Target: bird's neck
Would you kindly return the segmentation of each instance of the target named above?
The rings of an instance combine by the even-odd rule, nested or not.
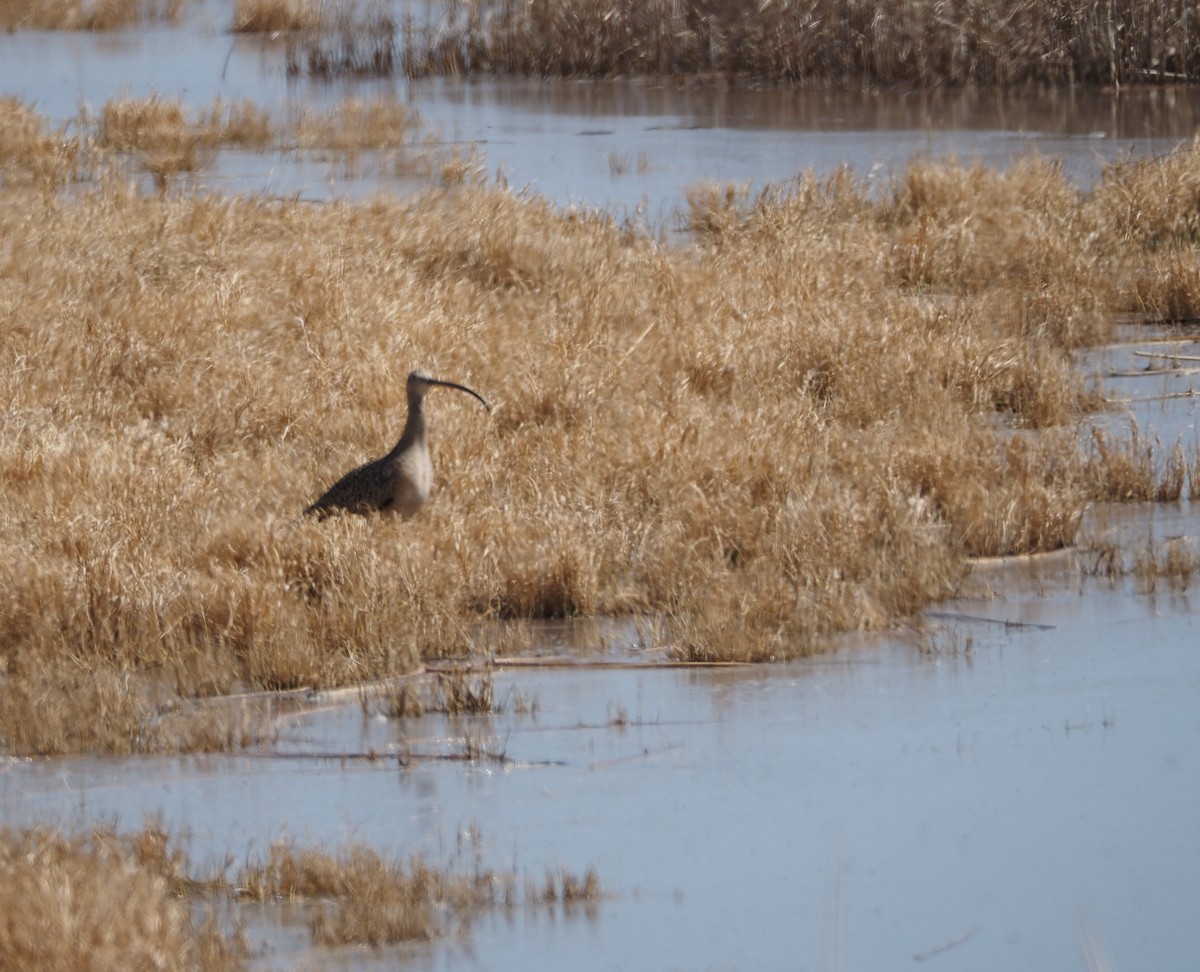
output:
[[[400,438],[390,453],[388,458],[394,458],[413,446],[424,443],[426,435],[426,425],[421,404],[414,405],[410,404],[405,425]]]

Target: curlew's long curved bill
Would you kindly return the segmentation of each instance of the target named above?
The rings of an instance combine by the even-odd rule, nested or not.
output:
[[[471,395],[480,401],[490,414],[491,408],[489,403],[480,395],[472,389],[464,385],[448,381],[431,378],[424,379],[430,384],[450,388],[461,390]]]

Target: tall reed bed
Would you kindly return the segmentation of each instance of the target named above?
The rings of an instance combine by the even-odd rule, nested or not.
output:
[[[290,73],[330,77],[489,73],[543,76],[736,76],[777,81],[864,85],[964,85],[1172,83],[1200,78],[1200,37],[1192,0],[975,0],[959,3],[929,0],[841,2],[837,0],[510,0],[446,0],[441,9],[410,11],[406,6],[356,0],[236,0],[230,20],[231,31],[287,34],[287,66]],[[144,22],[178,20],[184,0],[0,0],[0,29],[110,30]]]
[[[781,658],[819,650],[829,632],[887,626],[954,590],[967,557],[1054,549],[1070,542],[1091,499],[1128,495],[1129,449],[1092,447],[1075,432],[1077,417],[1099,406],[1075,376],[1069,350],[1106,336],[1110,311],[1164,307],[1154,288],[1174,288],[1175,266],[1196,267],[1188,194],[1156,194],[1166,168],[1185,184],[1200,170],[1200,147],[1158,162],[1114,167],[1093,194],[1073,189],[1053,163],[1028,159],[1001,173],[949,163],[916,162],[881,200],[847,171],[748,195],[721,187],[695,187],[684,219],[694,242],[678,247],[606,213],[557,208],[545,200],[475,183],[418,197],[315,206],[293,200],[144,192],[116,177],[62,191],[17,179],[0,187],[0,489],[0,738],[7,749],[135,751],[236,746],[260,736],[253,713],[226,725],[186,726],[164,704],[237,689],[330,686],[409,670],[425,658],[485,651],[479,620],[633,613],[666,616],[666,643],[682,658]],[[405,373],[416,365],[477,388],[497,405],[490,420],[448,396],[430,398],[437,491],[417,519],[301,517],[300,512],[339,472],[391,446],[403,421]],[[21,166],[36,156],[42,127],[32,123]]]
[[[731,75],[778,81],[865,85],[917,84],[921,86],[1168,82],[1193,79],[1200,75],[1200,37],[1191,0],[1078,0],[1001,2],[993,0],[951,4],[936,0],[841,2],[837,0],[682,0],[470,0],[446,3],[441,14],[425,22],[375,17],[369,29],[337,30],[337,39],[311,36],[301,45],[307,54],[291,63],[322,73],[338,66],[343,73],[370,73],[375,66],[389,74],[401,69],[411,76],[451,73],[496,73],[540,76]]]

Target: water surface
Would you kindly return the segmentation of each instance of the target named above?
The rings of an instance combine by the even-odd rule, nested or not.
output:
[[[1200,663],[1197,600],[1188,592],[1139,596],[1132,585],[1087,580],[1058,563],[1033,569],[1016,590],[1013,577],[977,576],[981,593],[998,581],[1005,592],[939,605],[926,633],[846,647],[832,656],[783,665],[711,670],[588,668],[528,670],[497,676],[498,695],[511,683],[538,701],[538,713],[469,720],[365,718],[357,702],[314,710],[285,727],[277,754],[122,760],[81,758],[9,763],[0,777],[0,815],[11,825],[53,820],[72,827],[112,818],[136,828],[144,815],[161,814],[170,828],[188,833],[193,862],[260,853],[280,836],[334,847],[357,841],[403,856],[417,849],[446,860],[467,828],[479,826],[487,863],[540,876],[547,867],[596,868],[610,896],[593,917],[551,918],[535,910],[482,920],[469,937],[406,953],[413,968],[553,969],[672,968],[700,969],[897,968],[953,940],[953,965],[983,970],[1084,968],[1081,934],[1100,941],[1120,968],[1186,968],[1194,951],[1186,929],[1200,900]],[[452,753],[468,730],[489,737],[508,762],[301,760],[296,751]],[[265,925],[253,933],[272,942],[264,967],[304,944]]]
[[[862,177],[883,185],[917,157],[954,157],[1000,167],[1032,152],[1059,159],[1070,177],[1088,186],[1113,159],[1161,154],[1193,136],[1200,124],[1200,92],[1188,87],[1131,89],[1120,93],[1077,90],[997,92],[849,92],[741,84],[627,80],[372,80],[316,81],[288,76],[282,38],[229,35],[232,5],[211,0],[187,5],[188,15],[179,26],[153,26],[102,34],[24,31],[0,37],[0,94],[19,96],[58,122],[99,111],[110,98],[157,95],[205,108],[216,99],[250,99],[283,117],[300,107],[327,107],[345,98],[393,98],[416,107],[444,145],[480,146],[488,175],[504,177],[512,187],[538,193],[565,204],[610,208],[662,223],[683,204],[685,186],[709,180],[756,187],[789,180],[808,170],[824,175],[848,164]],[[412,185],[385,178],[348,179],[342,165],[298,163],[294,154],[225,152],[196,181],[218,189],[326,199],[385,191],[412,192]]]

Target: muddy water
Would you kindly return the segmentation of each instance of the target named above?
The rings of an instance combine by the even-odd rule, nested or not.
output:
[[[380,952],[310,950],[303,916],[274,909],[249,915],[260,967],[556,969],[890,969],[925,961],[972,969],[1003,969],[1188,968],[1195,958],[1189,932],[1200,907],[1200,607],[1194,592],[1084,577],[1096,565],[1083,553],[1025,566],[977,570],[970,597],[931,610],[924,632],[846,644],[829,657],[779,666],[707,671],[593,666],[643,657],[629,641],[582,627],[553,651],[593,665],[501,672],[496,696],[513,686],[537,702],[536,712],[470,720],[391,720],[364,715],[356,699],[317,698],[281,719],[278,745],[249,755],[158,759],[10,761],[0,765],[0,821],[84,826],[102,819],[135,829],[148,814],[187,834],[196,867],[260,852],[280,836],[337,847],[352,842],[446,860],[458,855],[462,834],[477,824],[487,864],[541,876],[547,866],[595,867],[610,895],[593,915],[523,911],[484,918],[468,939]],[[0,37],[0,93],[20,95],[59,120],[120,95],[160,94],[203,107],[216,96],[250,98],[279,110],[380,93],[413,102],[448,141],[480,142],[490,169],[557,200],[671,213],[687,184],[704,178],[760,183],[845,164],[882,181],[916,155],[952,153],[998,165],[1030,150],[1056,156],[1084,184],[1113,156],[1161,152],[1196,130],[1200,104],[1192,92],[862,95],[641,84],[401,82],[325,86],[287,80],[278,44],[226,35],[230,4],[196,3],[184,25],[97,37],[27,33]],[[1163,349],[1155,336],[1080,361],[1127,408],[1110,418],[1186,444],[1196,440],[1195,378],[1148,355]],[[397,189],[379,180],[350,180],[320,160],[226,152],[200,180],[233,191],[299,192],[315,199]],[[1098,512],[1086,533],[1135,546],[1198,532],[1196,507],[1174,505]],[[469,734],[506,759],[455,762]]]

